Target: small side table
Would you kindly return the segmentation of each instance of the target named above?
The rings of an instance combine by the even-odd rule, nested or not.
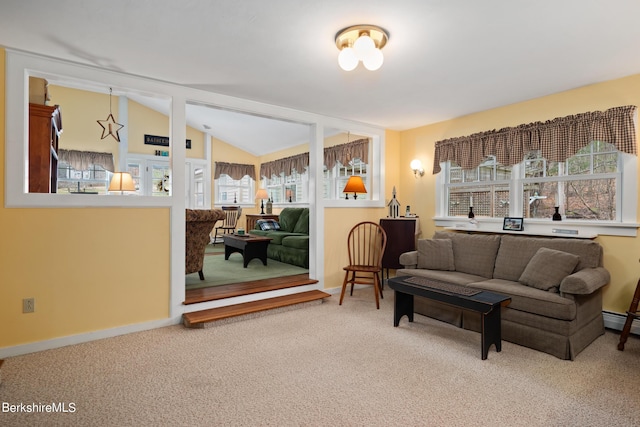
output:
[[[387,243],[382,260],[382,268],[386,269],[387,281],[389,278],[389,269],[398,269],[403,267],[399,262],[399,258],[402,253],[412,251],[416,249],[416,240],[419,233],[419,228],[418,217],[384,218],[380,219],[380,224],[387,234]]]

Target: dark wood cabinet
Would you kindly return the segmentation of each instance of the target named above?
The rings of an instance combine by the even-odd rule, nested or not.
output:
[[[61,114],[58,106],[51,106],[29,103],[29,193],[57,193],[57,185],[58,147],[60,134],[62,130]]]
[[[388,270],[402,268],[402,266],[399,262],[399,258],[402,253],[415,250],[416,244],[417,218],[386,218],[380,219],[380,224],[385,231],[387,238],[386,248],[383,256],[382,263],[383,269],[387,269],[387,278],[388,276]]]

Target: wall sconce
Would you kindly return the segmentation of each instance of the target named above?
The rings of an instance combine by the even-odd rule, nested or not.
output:
[[[415,176],[417,177],[417,175],[423,176],[424,174],[424,170],[422,166],[421,162],[419,159],[415,159],[411,161],[410,166],[413,171]]]
[[[110,182],[108,190],[109,192],[114,191],[119,191],[121,195],[124,194],[124,191],[132,192],[136,192],[135,184],[131,174],[127,172],[115,172]]]
[[[360,176],[350,176],[348,181],[343,190],[343,193],[347,193],[345,199],[349,200],[348,193],[353,192],[354,194],[354,200],[357,199],[357,193],[367,193],[363,180]]]
[[[385,46],[389,37],[388,33],[383,29],[379,27],[371,25],[356,25],[344,29],[338,32],[335,37],[335,43],[340,52],[338,59],[339,66],[346,71],[350,71],[356,68],[361,60],[366,69],[373,71],[378,69],[382,66],[384,59],[381,49]]]

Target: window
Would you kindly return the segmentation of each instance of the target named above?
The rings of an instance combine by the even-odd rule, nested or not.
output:
[[[637,189],[636,106],[628,105],[547,120],[437,141],[434,153],[434,173],[438,174],[444,164],[447,172],[438,176],[436,191],[437,214],[436,225],[494,230],[500,216],[525,217],[524,229],[531,234],[567,233],[587,237],[602,235],[637,236]],[[468,223],[459,219],[472,204],[478,221]],[[504,175],[499,165],[511,165],[511,176]],[[562,223],[552,220],[557,209]]]
[[[216,200],[217,203],[226,203],[224,204],[234,203],[255,204],[255,187],[254,180],[247,175],[238,180],[232,179],[229,175],[221,174],[219,178],[215,180]]]
[[[549,162],[542,158],[539,151],[533,151],[527,154],[524,163],[522,184],[523,204],[523,216],[527,218],[548,218],[552,216],[557,205],[564,218],[575,220],[621,221],[618,212],[618,191],[622,169],[619,160],[618,152],[614,146],[605,142],[595,141],[564,162]]]
[[[127,170],[132,176],[136,190],[135,194],[140,195],[149,195],[159,197],[166,197],[171,195],[171,169],[168,161],[157,160],[152,156],[147,156],[150,158],[136,157],[131,156],[127,159],[126,166]]]
[[[187,185],[190,185],[190,191],[187,191],[187,198],[191,192],[191,196],[188,201],[187,206],[188,206],[194,209],[200,208],[201,209],[205,207],[206,193],[205,195],[206,185],[205,174],[206,170],[204,167],[200,167],[196,165],[189,165],[193,167],[191,178],[187,180]]]
[[[343,190],[350,176],[361,176],[365,184],[365,188],[370,189],[370,183],[368,179],[368,165],[358,158],[354,158],[345,166],[338,161],[333,168],[329,169],[325,166],[324,172],[323,189],[323,197],[326,199],[335,199],[344,198]],[[358,198],[365,200],[370,198],[368,193],[364,194],[358,194]]]
[[[514,216],[535,219],[550,219],[557,206],[564,219],[572,220],[622,221],[620,211],[623,201],[621,195],[623,165],[621,155],[613,145],[599,141],[594,141],[563,162],[548,161],[536,150],[526,153],[524,162],[512,167],[500,165],[494,156],[490,156],[475,169],[465,170],[450,161],[446,167],[446,216],[467,216],[471,205],[476,216],[497,217]]]
[[[293,171],[291,175],[284,176],[284,172],[278,176],[272,175],[272,177],[264,180],[266,190],[273,203],[298,202],[308,203],[308,174],[305,168],[305,173],[300,173]]]
[[[107,194],[107,190],[111,179],[112,173],[104,169],[102,166],[91,164],[84,170],[76,170],[69,164],[65,162],[59,162],[58,167],[57,193],[62,194],[75,194],[79,193],[92,194]]]
[[[509,216],[511,167],[499,165],[496,161],[495,156],[489,156],[489,158],[475,169],[463,170],[460,166],[453,164],[448,166],[448,182],[446,186],[448,195],[447,216],[467,216],[472,206],[474,210],[474,214],[482,216],[499,217]]]

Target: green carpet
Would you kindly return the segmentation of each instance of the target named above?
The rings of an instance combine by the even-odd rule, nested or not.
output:
[[[208,244],[205,254],[204,265],[203,269],[205,280],[201,281],[197,272],[185,276],[186,289],[195,289],[233,283],[308,273],[308,269],[268,259],[266,267],[259,259],[254,259],[250,261],[246,268],[243,268],[243,259],[241,253],[235,253],[231,254],[228,260],[224,260],[224,247],[221,243],[215,246]]]

